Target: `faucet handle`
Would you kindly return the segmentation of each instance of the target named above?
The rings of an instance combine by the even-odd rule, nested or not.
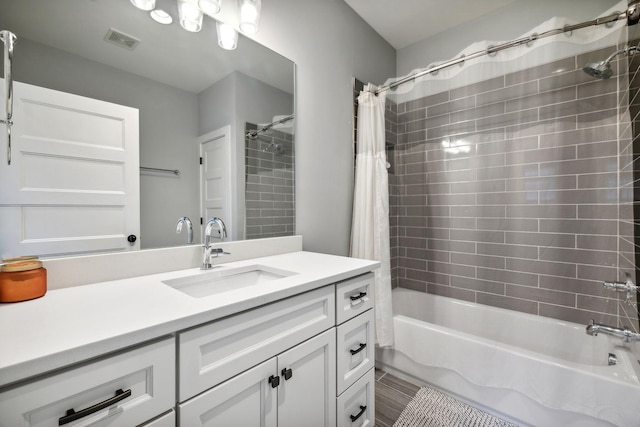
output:
[[[216,257],[220,255],[230,255],[230,253],[225,251],[221,248],[210,248],[210,252],[213,256],[214,253],[216,256]]]

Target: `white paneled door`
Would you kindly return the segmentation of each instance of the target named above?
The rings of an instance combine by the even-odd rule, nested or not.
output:
[[[198,138],[202,162],[201,175],[201,201],[203,222],[206,223],[209,218],[218,217],[224,220],[228,235],[231,238],[235,224],[232,217],[233,213],[231,197],[232,193],[231,182],[231,170],[230,125],[209,133]]]
[[[137,109],[26,84],[14,82],[14,109],[12,135],[12,163],[8,166],[6,155],[0,156],[0,253],[3,257],[30,254],[52,255],[75,254],[99,251],[135,250],[140,248],[139,169],[139,130]],[[8,142],[4,125],[0,129],[1,153],[5,151]],[[136,236],[135,242],[129,242],[129,236]]]

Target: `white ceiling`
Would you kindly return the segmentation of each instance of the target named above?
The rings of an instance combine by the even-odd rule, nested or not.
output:
[[[344,0],[353,9],[379,34],[396,49],[400,49],[448,29],[490,13],[517,0],[356,0]]]

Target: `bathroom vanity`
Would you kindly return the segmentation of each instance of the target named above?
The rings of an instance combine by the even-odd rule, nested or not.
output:
[[[4,343],[0,358],[0,426],[98,425],[195,426],[203,425],[246,426],[372,426],[374,419],[374,361],[373,272],[377,262],[306,252],[296,252],[221,264],[206,272],[195,268],[53,290],[40,299],[22,303],[0,305],[0,335]]]

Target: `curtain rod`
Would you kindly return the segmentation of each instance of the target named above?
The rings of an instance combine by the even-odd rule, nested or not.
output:
[[[259,133],[265,132],[272,128],[274,126],[278,124],[283,124],[290,120],[294,119],[295,114],[291,114],[291,115],[285,117],[277,121],[275,121],[260,128],[255,130],[249,131],[247,132],[245,136],[251,138],[251,139],[256,138]]]
[[[625,12],[617,13],[611,15],[580,23],[546,31],[540,34],[534,33],[527,37],[516,39],[497,45],[493,45],[484,50],[475,52],[468,55],[463,55],[459,57],[428,68],[395,81],[376,90],[376,95],[399,86],[427,74],[434,73],[442,69],[458,64],[464,63],[466,60],[473,59],[486,55],[491,55],[503,50],[522,45],[528,45],[536,40],[585,28],[605,24],[612,24],[619,20],[626,19],[629,26],[637,24],[640,19],[640,0],[636,0],[630,4]]]

